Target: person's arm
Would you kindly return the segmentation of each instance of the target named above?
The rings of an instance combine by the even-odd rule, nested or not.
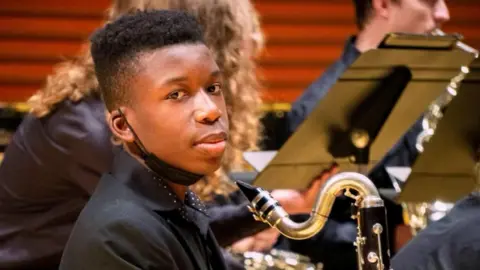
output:
[[[235,242],[231,247],[232,251],[239,253],[248,252],[246,251],[264,252],[271,249],[275,245],[278,240],[280,233],[276,228],[270,228],[252,236],[244,238],[239,241]]]
[[[392,264],[393,269],[398,270],[475,270],[479,269],[480,263],[480,250],[477,242],[476,244],[471,243],[465,246],[460,246],[454,241],[450,240],[443,243],[432,243],[432,245],[439,244],[440,246],[433,251],[419,249],[413,245],[414,246],[407,246],[414,249],[416,254],[411,256],[404,256],[403,252],[400,256],[393,257]]]
[[[310,85],[305,90],[302,94],[292,105],[291,111],[287,113],[288,129],[291,136],[301,124],[310,114],[321,100],[327,93],[330,89],[337,81],[347,67],[341,62],[338,61],[331,66],[317,79]]]
[[[108,130],[97,130],[96,133],[106,133],[104,134],[97,134],[93,133],[79,142],[72,145],[71,152],[73,159],[68,170],[68,179],[90,194],[92,194],[101,177],[102,174],[108,172],[109,169],[113,160],[114,152],[114,146],[111,141],[104,137],[107,133],[109,135]]]
[[[446,216],[439,220],[430,224],[403,247],[400,250],[391,260],[392,268],[396,270],[473,270],[479,269],[480,263],[480,236],[478,233],[479,223],[480,219],[478,215],[478,200],[463,200],[458,202],[455,206]]]
[[[113,159],[113,145],[111,141],[111,134],[104,120],[103,105],[89,99],[88,101],[83,101],[77,104],[67,103],[57,111],[53,113],[45,123],[45,128],[48,141],[54,151],[61,153],[60,157],[65,160],[59,160],[59,168],[54,168],[67,179],[84,190],[89,194],[93,192],[102,174],[106,172],[109,168]],[[47,153],[45,153],[45,158],[49,158]]]
[[[466,245],[458,250],[457,256],[455,256],[454,261],[455,269],[470,270],[476,270],[480,268],[480,243],[477,241],[472,241],[470,244]]]
[[[210,226],[215,236],[217,241],[221,247],[226,247],[241,239],[255,234],[269,227],[266,223],[255,221],[251,213],[247,207],[248,203],[246,200],[240,204],[216,205],[211,205],[208,209],[208,213],[211,218]]]
[[[148,270],[159,269],[180,270],[175,262],[173,255],[167,246],[169,238],[159,239],[163,232],[154,231],[145,224],[139,223],[129,220],[120,220],[110,224],[99,230],[88,235],[72,234],[71,238],[64,252],[60,265],[60,270],[74,270],[78,269],[99,270],[106,270],[110,269],[121,270]]]

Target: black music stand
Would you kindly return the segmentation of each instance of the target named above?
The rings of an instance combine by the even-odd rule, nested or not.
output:
[[[357,170],[360,164],[366,167],[365,173],[381,160],[384,156],[425,110],[429,103],[442,93],[452,77],[458,74],[461,66],[468,65],[474,57],[463,51],[452,49],[452,44],[458,40],[453,39],[442,47],[438,47],[438,40],[432,36],[424,37],[422,47],[418,47],[419,36],[415,36],[414,48],[408,46],[408,36],[401,36],[401,47],[385,44],[381,48],[364,53],[355,61],[319,103],[310,115],[275,155],[271,155],[270,160],[259,160],[267,165],[262,167],[252,184],[268,189],[279,189],[283,188],[300,189],[307,188],[313,178],[318,175],[333,162],[339,164],[341,170]],[[244,155],[245,159],[255,167],[256,160],[254,151]],[[389,37],[389,42],[396,39]]]
[[[470,72],[463,81],[456,96],[447,107],[443,117],[437,125],[437,129],[429,142],[424,145],[424,152],[420,154],[413,165],[406,181],[397,185],[402,192],[383,191],[382,193],[389,192],[396,202],[432,202],[436,200],[447,202],[454,202],[474,190],[477,184],[476,177],[474,170],[475,163],[479,160],[480,134],[480,59],[475,59],[470,68]]]

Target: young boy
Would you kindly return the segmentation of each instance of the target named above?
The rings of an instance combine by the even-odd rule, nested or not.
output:
[[[78,218],[62,257],[60,268],[69,270],[82,269],[96,270],[123,269],[226,269],[221,254],[208,224],[208,217],[202,204],[187,187],[219,168],[227,140],[228,123],[222,89],[220,72],[209,50],[203,42],[203,33],[194,18],[181,11],[161,10],[157,11],[139,12],[124,16],[100,29],[92,38],[91,50],[99,83],[108,112],[107,121],[114,135],[122,141],[124,149],[118,149],[111,172],[103,176],[96,190]]]

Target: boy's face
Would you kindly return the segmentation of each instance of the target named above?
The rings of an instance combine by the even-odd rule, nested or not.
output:
[[[219,69],[207,47],[202,44],[183,44],[170,46],[147,53],[139,57],[139,71],[131,81],[129,95],[132,105],[123,108],[125,116],[147,150],[169,164],[187,171],[199,174],[210,174],[219,168],[222,156],[226,146],[228,127],[228,120],[224,98],[222,92],[222,81]]]

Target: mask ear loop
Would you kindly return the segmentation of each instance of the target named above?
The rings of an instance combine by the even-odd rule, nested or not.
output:
[[[120,109],[117,109],[120,115],[125,121],[128,127],[132,133],[135,138],[134,144],[140,149],[142,155],[142,159],[144,159],[147,165],[150,169],[152,171],[161,179],[169,179],[169,177],[163,177],[158,174],[160,173],[152,168],[161,166],[161,170],[167,170],[174,171],[175,175],[184,178],[200,178],[204,176],[174,168],[160,160],[153,161],[147,157],[149,157],[149,153],[141,142],[139,138],[131,126],[123,113]]]
[[[123,113],[121,109],[116,109],[124,120],[128,128],[129,128],[133,135],[135,139],[134,144],[139,148],[142,153],[142,158],[146,158],[147,157],[149,153],[144,146],[137,135],[134,130],[131,126]]]

